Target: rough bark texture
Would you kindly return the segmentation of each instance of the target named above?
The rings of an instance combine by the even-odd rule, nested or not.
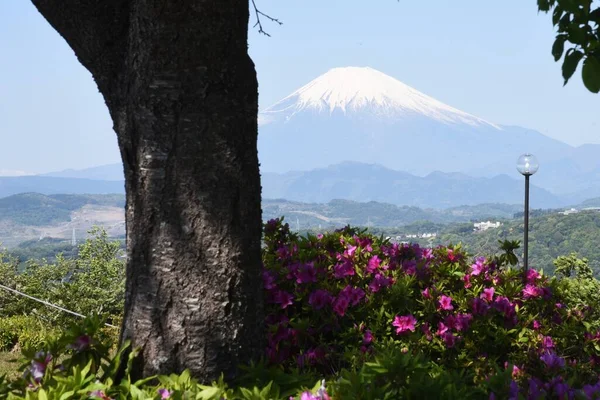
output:
[[[127,274],[125,312],[122,340],[129,338],[142,349],[138,372],[144,375],[180,371],[188,367],[201,380],[215,379],[222,372],[233,378],[239,363],[245,363],[262,355],[263,345],[262,323],[263,317],[260,271],[260,183],[257,154],[257,84],[254,66],[247,52],[248,2],[237,0],[32,0],[40,12],[67,41],[80,61],[92,74],[108,106],[118,138],[126,176]]]

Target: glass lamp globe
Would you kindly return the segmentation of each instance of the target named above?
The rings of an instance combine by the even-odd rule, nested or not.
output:
[[[539,168],[539,164],[535,156],[531,154],[527,153],[520,156],[517,161],[517,169],[521,174],[526,176],[530,176],[536,173]]]

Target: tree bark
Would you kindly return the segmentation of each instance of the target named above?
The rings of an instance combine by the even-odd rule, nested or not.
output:
[[[42,14],[68,42],[81,62],[92,74],[106,102],[113,120],[124,165],[126,190],[127,270],[125,312],[121,338],[142,349],[137,372],[144,375],[178,372],[188,367],[201,381],[216,379],[223,372],[228,379],[234,377],[238,365],[259,358],[263,351],[263,312],[260,249],[261,226],[260,183],[257,153],[257,123],[258,101],[256,74],[247,50],[248,2],[236,0],[31,0]]]

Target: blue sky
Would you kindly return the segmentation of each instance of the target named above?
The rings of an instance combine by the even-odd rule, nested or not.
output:
[[[571,144],[600,143],[600,96],[588,93],[580,82],[579,71],[571,82],[563,89],[559,64],[553,62],[550,51],[554,36],[549,16],[537,13],[535,1],[509,0],[498,2],[475,0],[446,1],[388,0],[256,0],[261,10],[284,21],[283,27],[264,20],[264,27],[273,36],[267,37],[252,29],[250,33],[250,52],[257,66],[261,108],[266,107],[331,68],[341,66],[372,66],[445,103],[493,122],[528,127]],[[110,118],[91,76],[77,61],[70,49],[27,0],[1,0],[0,5],[0,128],[0,170],[20,170],[38,172],[85,167],[118,162],[119,156]]]

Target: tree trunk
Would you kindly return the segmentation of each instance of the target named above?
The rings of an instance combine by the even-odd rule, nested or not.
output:
[[[126,296],[122,340],[131,339],[134,346],[142,348],[138,373],[145,375],[175,372],[188,368],[201,380],[216,379],[222,371],[229,378],[235,376],[237,365],[256,359],[263,351],[263,320],[260,248],[261,223],[260,184],[257,151],[257,117],[258,107],[256,73],[247,52],[248,3],[240,0],[32,0],[46,18],[69,43],[84,66],[90,70],[107,104],[114,123],[124,165],[126,182],[127,268]]]

